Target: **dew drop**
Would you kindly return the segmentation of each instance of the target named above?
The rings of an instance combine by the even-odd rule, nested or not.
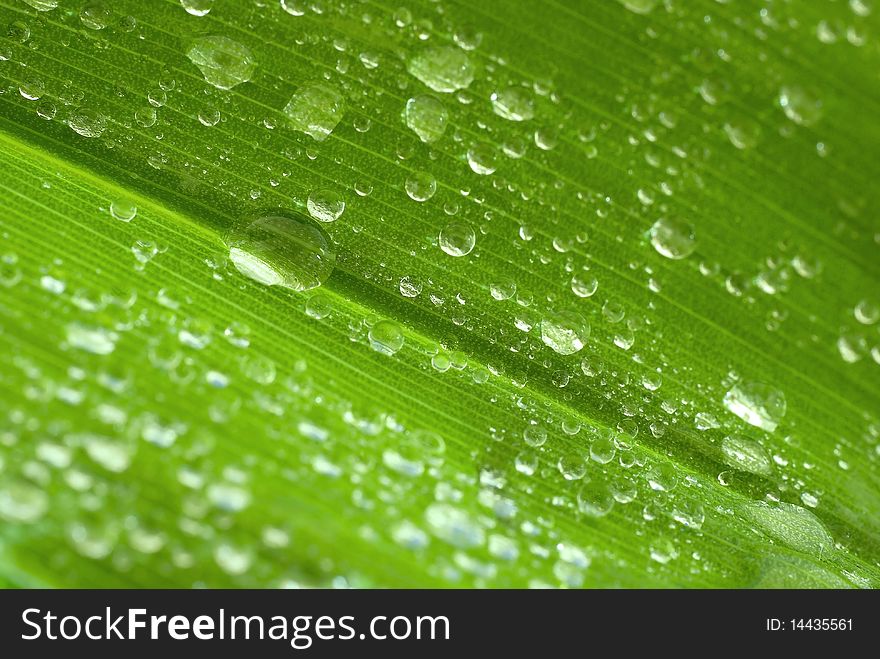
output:
[[[667,258],[677,260],[685,258],[694,252],[696,245],[694,231],[692,226],[682,221],[665,218],[661,218],[654,223],[649,232],[651,244],[658,253]]]
[[[497,168],[498,153],[495,147],[487,143],[477,143],[468,150],[467,155],[468,165],[473,172],[480,175],[489,175],[495,172]]]
[[[561,355],[570,355],[576,353],[582,349],[590,334],[590,324],[582,315],[573,311],[564,311],[549,314],[541,320],[541,337],[543,342],[557,353]]]
[[[441,231],[439,235],[439,244],[443,252],[454,257],[461,257],[470,254],[474,247],[476,240],[476,236],[472,227],[468,224],[456,222],[453,222],[446,225]]]
[[[633,12],[639,14],[647,14],[651,12],[659,2],[659,0],[618,0],[624,7]]]
[[[445,132],[448,121],[448,112],[440,100],[430,95],[421,95],[408,99],[404,115],[407,127],[415,133],[423,143],[432,143],[440,139]]]
[[[84,137],[93,138],[101,136],[106,128],[106,120],[104,116],[91,108],[79,107],[72,112],[67,121],[68,126],[75,132]]]
[[[194,65],[199,68],[206,82],[222,90],[229,90],[240,84],[250,81],[256,69],[256,62],[250,50],[240,43],[229,38],[221,36],[199,37],[194,41],[187,52],[187,56]]]
[[[181,5],[187,13],[194,16],[201,17],[207,15],[211,10],[215,0],[180,0]]]
[[[811,92],[803,88],[795,86],[783,86],[779,94],[779,103],[788,119],[799,125],[806,126],[811,126],[818,122],[822,115],[823,108],[821,100]]]
[[[454,92],[469,86],[474,79],[474,67],[468,55],[460,49],[448,46],[429,47],[419,52],[410,58],[407,64],[407,71],[431,89],[437,92],[447,93]]]
[[[505,119],[518,122],[532,119],[534,115],[534,103],[528,91],[521,87],[509,87],[499,91],[493,92],[490,98],[493,110],[495,114]]]
[[[833,540],[822,523],[813,513],[799,506],[783,502],[773,505],[763,502],[752,502],[741,507],[741,514],[755,524],[766,534],[795,550],[816,555],[820,555],[833,549]]]
[[[284,112],[294,130],[302,132],[310,136],[317,141],[324,141],[333,131],[341,120],[345,112],[345,99],[340,91],[330,84],[320,82],[305,85],[297,89],[285,107]]]
[[[336,256],[325,234],[314,224],[289,215],[271,214],[259,218],[230,233],[227,240],[230,260],[241,273],[257,282],[270,286],[276,285],[296,291],[302,291],[318,287],[330,276],[335,264]]]
[[[413,200],[419,202],[427,201],[433,197],[437,188],[437,182],[433,175],[425,172],[416,172],[408,177],[405,184],[405,189],[408,196]]]
[[[336,221],[341,216],[345,209],[345,201],[341,194],[333,190],[323,189],[319,189],[310,193],[307,203],[307,209],[312,217],[322,222],[329,223]]]
[[[130,200],[122,199],[111,202],[110,207],[111,214],[114,218],[123,222],[129,222],[134,219],[137,213],[137,206]]]
[[[473,548],[482,545],[485,540],[485,534],[482,527],[464,511],[445,503],[433,503],[425,510],[425,519],[432,534],[441,540],[453,546],[463,549]]]
[[[726,408],[731,412],[749,424],[769,432],[773,432],[786,413],[786,400],[783,392],[769,385],[761,383],[747,383],[734,385],[725,395],[723,401]]]
[[[403,332],[400,326],[392,320],[381,320],[373,325],[370,329],[368,335],[371,347],[378,352],[390,356],[395,354],[403,347],[405,340]]]
[[[755,441],[740,435],[728,435],[722,440],[721,449],[725,462],[733,468],[759,475],[767,476],[772,474],[773,468],[769,457],[763,447]]]

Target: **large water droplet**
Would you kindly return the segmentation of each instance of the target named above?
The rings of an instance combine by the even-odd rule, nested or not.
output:
[[[728,410],[749,424],[769,432],[773,432],[786,413],[786,400],[783,392],[769,385],[761,383],[746,383],[733,386],[725,395],[723,401]]]
[[[324,141],[336,127],[345,113],[345,100],[341,92],[335,87],[326,83],[314,83],[303,86],[296,91],[284,109],[284,113],[288,118],[293,129],[307,134],[317,141]]]
[[[577,312],[569,311],[563,311],[547,315],[541,322],[541,337],[543,342],[557,353],[563,355],[574,354],[582,349],[590,334],[590,323]]]
[[[410,58],[407,65],[408,71],[415,77],[434,91],[447,93],[468,87],[474,79],[474,68],[467,54],[460,49],[448,46],[428,47]]]
[[[305,220],[277,213],[261,217],[232,232],[228,238],[230,260],[242,274],[260,283],[271,286],[276,285],[296,291],[304,291],[321,285],[330,275],[334,267],[336,257],[327,237],[318,227]]]
[[[429,95],[420,95],[408,100],[405,109],[405,119],[407,127],[418,135],[421,141],[425,143],[432,143],[441,138],[445,131],[448,121],[448,113],[441,100]]]
[[[220,89],[229,90],[240,84],[250,81],[256,68],[256,61],[248,48],[238,42],[223,36],[210,36],[198,38],[194,41],[187,52],[187,56],[193,64],[199,68],[208,83]]]
[[[685,222],[666,218],[661,218],[654,223],[649,232],[651,244],[659,254],[667,258],[678,260],[685,258],[694,252],[696,245],[694,230],[692,226]]]
[[[753,522],[765,533],[795,550],[811,554],[820,555],[833,549],[833,540],[821,521],[811,512],[799,506],[783,502],[776,505],[771,505],[765,502],[752,502],[741,507],[741,513]]]

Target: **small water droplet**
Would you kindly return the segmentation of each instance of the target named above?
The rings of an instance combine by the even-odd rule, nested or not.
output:
[[[661,218],[654,223],[649,232],[651,244],[658,253],[667,258],[677,260],[685,258],[694,252],[696,245],[693,227],[687,223],[679,220]]]
[[[425,172],[416,172],[408,177],[405,184],[405,189],[408,196],[415,201],[419,202],[423,202],[432,198],[436,191],[437,187],[437,182],[433,175]]]
[[[470,254],[474,247],[476,240],[476,236],[472,227],[468,224],[457,222],[451,222],[442,229],[439,235],[439,244],[442,250],[447,254],[454,257],[461,257]]]
[[[125,199],[111,201],[110,208],[111,215],[116,219],[125,222],[129,222],[134,219],[137,213],[137,207],[131,200]]]

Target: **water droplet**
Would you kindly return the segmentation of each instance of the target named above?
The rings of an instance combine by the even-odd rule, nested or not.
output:
[[[535,424],[531,424],[523,430],[523,438],[526,444],[534,448],[537,448],[543,445],[547,440],[547,430],[543,426]]]
[[[769,457],[763,447],[755,441],[739,435],[728,435],[722,440],[721,451],[725,461],[729,465],[737,469],[759,475],[769,476],[774,471]]]
[[[724,130],[733,146],[739,149],[748,149],[752,148],[757,144],[760,133],[760,125],[756,122],[748,118],[736,118],[724,124]]]
[[[289,14],[295,16],[302,16],[306,13],[307,4],[306,0],[280,0],[281,7]]]
[[[519,122],[531,119],[534,115],[534,104],[532,98],[527,90],[521,87],[510,87],[493,93],[490,98],[494,112],[499,116],[506,119]]]
[[[229,90],[240,84],[250,81],[256,69],[256,62],[250,50],[240,43],[223,36],[209,36],[195,39],[186,54],[194,65],[199,68],[206,82],[222,90]]]
[[[113,13],[111,9],[101,2],[94,2],[86,5],[81,11],[79,16],[82,23],[85,27],[94,30],[100,30],[106,28],[112,19]]]
[[[209,107],[199,111],[198,115],[198,119],[201,124],[207,127],[215,126],[221,120],[221,115],[219,110],[213,107]]]
[[[89,108],[79,107],[74,110],[70,115],[67,121],[68,126],[75,132],[82,136],[89,138],[99,137],[106,130],[106,120],[104,116],[98,112]]]
[[[740,512],[759,527],[764,533],[797,551],[820,555],[833,550],[833,540],[822,523],[813,513],[799,506],[783,502],[773,505],[763,502],[752,502],[742,506]]]
[[[467,161],[472,171],[480,175],[489,175],[495,172],[497,168],[497,151],[493,145],[486,143],[477,143],[468,150],[467,155]]]
[[[94,434],[84,434],[77,437],[82,443],[89,457],[97,464],[111,472],[120,473],[128,469],[132,459],[133,452],[131,447],[121,440]]]
[[[399,282],[399,289],[402,296],[409,298],[415,298],[422,292],[422,283],[410,276],[403,276]]]
[[[597,278],[591,275],[574,275],[571,280],[570,285],[572,292],[577,296],[583,298],[591,297],[597,290],[598,286],[598,282]]]
[[[725,395],[723,401],[726,408],[731,412],[749,424],[769,432],[773,432],[786,413],[786,401],[783,392],[769,385],[761,383],[748,383],[734,385]]]
[[[423,143],[433,143],[442,137],[446,129],[448,121],[448,112],[440,100],[430,95],[419,95],[408,100],[405,109],[405,121],[408,128],[416,134]]]
[[[516,282],[511,279],[505,279],[494,282],[490,286],[490,294],[495,300],[502,301],[509,299],[515,295],[517,290]]]
[[[378,352],[390,356],[395,354],[403,347],[405,340],[403,332],[400,326],[392,320],[381,320],[373,325],[370,329],[368,335],[371,347]]]
[[[407,178],[405,185],[405,189],[408,196],[415,201],[422,202],[429,200],[435,194],[437,187],[437,182],[433,175],[425,172],[416,172]]]
[[[129,222],[134,219],[137,213],[137,207],[131,200],[123,199],[111,201],[110,208],[111,215],[116,219],[125,222]]]
[[[261,217],[245,225],[240,229],[231,233],[227,241],[230,249],[229,258],[242,274],[260,283],[271,286],[276,285],[296,291],[304,291],[321,285],[329,276],[334,268],[336,256],[325,234],[315,225],[291,216],[274,214]]]
[[[199,17],[207,15],[211,10],[215,0],[180,0],[180,4],[188,14]]]
[[[862,300],[854,307],[854,316],[858,322],[867,325],[872,325],[876,323],[880,320],[880,305],[870,300]]]
[[[578,507],[581,512],[591,517],[602,517],[609,513],[615,504],[615,500],[609,488],[604,482],[598,481],[592,481],[585,484],[579,491],[577,497]]]
[[[419,550],[425,548],[428,544],[429,540],[426,533],[411,522],[407,521],[403,521],[395,525],[392,529],[391,534],[394,541],[401,546],[410,550]]]
[[[694,252],[696,245],[693,227],[685,222],[666,218],[660,218],[652,226],[649,233],[651,243],[657,252],[667,258],[676,260],[685,258]]]
[[[39,11],[45,12],[50,11],[58,7],[58,0],[23,0],[30,6]]]
[[[445,503],[433,503],[425,510],[425,519],[431,532],[441,540],[453,546],[463,549],[473,548],[482,545],[485,540],[485,534],[483,528],[464,511]]]
[[[42,96],[45,90],[43,82],[35,79],[21,83],[19,87],[19,92],[21,96],[27,100],[39,100]]]
[[[456,222],[453,222],[446,225],[441,231],[439,235],[439,244],[442,250],[447,254],[454,257],[461,257],[470,254],[474,247],[476,240],[476,236],[472,227],[468,224]]]
[[[310,215],[314,218],[322,222],[328,223],[336,221],[342,214],[345,209],[345,201],[341,194],[333,190],[321,189],[310,193],[307,203],[307,207]]]
[[[590,324],[582,315],[573,311],[563,311],[549,314],[541,320],[541,337],[543,342],[557,353],[561,355],[571,355],[581,350],[590,334]]]
[[[428,87],[437,92],[449,93],[468,87],[474,79],[474,68],[468,55],[460,49],[448,46],[429,47],[412,56],[408,62],[407,68],[410,73]]]
[[[622,5],[631,11],[638,14],[647,14],[652,11],[659,1],[660,0],[618,0]]]
[[[823,109],[821,100],[811,92],[803,88],[795,86],[785,86],[780,90],[779,103],[787,117],[796,124],[810,126],[818,122],[822,115]]]
[[[337,88],[327,83],[315,83],[305,85],[297,90],[283,110],[293,129],[309,135],[317,141],[324,141],[332,132],[341,120],[345,112],[345,99]]]
[[[71,322],[66,329],[66,338],[69,345],[74,348],[98,355],[106,355],[113,352],[119,337],[116,333],[102,327],[93,327]]]
[[[20,480],[0,482],[0,518],[12,523],[33,523],[45,514],[49,507],[49,498],[42,488]]]
[[[234,576],[244,574],[250,568],[253,558],[250,552],[246,549],[224,542],[217,545],[214,551],[214,558],[218,566],[226,573]]]

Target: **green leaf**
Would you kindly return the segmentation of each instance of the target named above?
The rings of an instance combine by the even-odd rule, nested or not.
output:
[[[874,587],[880,583],[880,390],[878,164],[877,16],[866,3],[658,2],[322,2],[0,0],[0,307],[0,583],[11,586],[263,586]]]

